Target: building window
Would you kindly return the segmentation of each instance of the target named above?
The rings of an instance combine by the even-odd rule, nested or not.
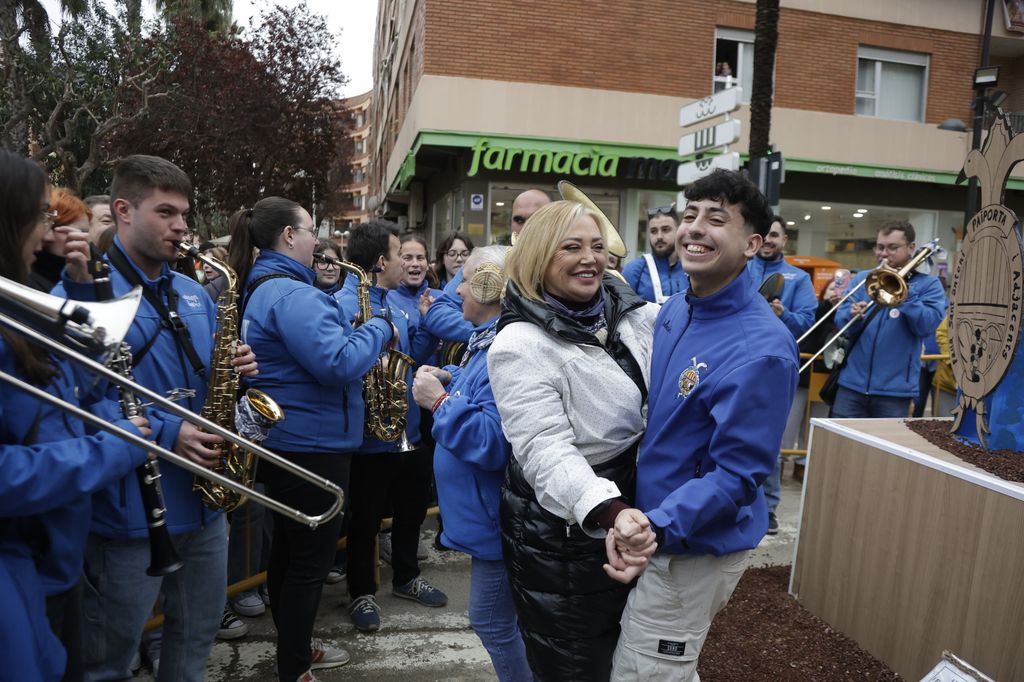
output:
[[[354,183],[360,183],[364,181],[366,176],[364,170],[360,169],[354,171],[352,178]]]
[[[363,112],[358,112],[355,117],[355,126],[358,128],[362,128],[365,123],[365,117]]]
[[[355,141],[355,154],[361,154],[365,152],[365,140],[361,139]]]
[[[913,121],[924,121],[929,55],[863,46],[859,46],[858,53],[855,111],[857,115]]]
[[[752,86],[754,44],[754,34],[750,31],[717,27],[716,34],[713,85],[714,92],[718,92],[738,85],[742,87],[742,103],[749,103]]]

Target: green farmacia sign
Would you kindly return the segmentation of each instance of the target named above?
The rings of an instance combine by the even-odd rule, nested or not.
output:
[[[518,148],[490,147],[488,138],[479,138],[472,148],[473,156],[467,177],[474,177],[480,169],[505,171],[516,170],[521,172],[548,173],[586,177],[617,177],[619,157],[604,154],[597,148],[576,152]]]

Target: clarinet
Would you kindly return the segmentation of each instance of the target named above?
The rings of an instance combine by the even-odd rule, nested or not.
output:
[[[151,551],[150,564],[146,571],[147,575],[154,577],[168,575],[184,566],[177,553],[166,525],[166,509],[160,483],[161,476],[157,459],[149,459],[135,470],[145,511]],[[90,257],[88,267],[93,279],[97,300],[113,299],[109,265],[103,259],[95,245],[90,244]],[[109,362],[110,367],[129,380],[134,381],[131,369],[132,358],[128,344],[122,342]],[[135,394],[125,387],[119,387],[119,402],[125,419],[144,415],[144,406]]]

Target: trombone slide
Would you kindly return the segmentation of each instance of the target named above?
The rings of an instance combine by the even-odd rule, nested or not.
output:
[[[182,456],[165,449],[126,430],[109,423],[85,410],[61,400],[9,374],[0,373],[0,380],[23,390],[41,400],[57,407],[103,430],[114,434],[187,470],[246,496],[290,519],[314,529],[341,512],[344,494],[336,484],[293,463],[184,408],[147,387],[126,379],[115,371],[0,311],[0,324],[39,343],[55,354],[78,363],[84,368],[120,388],[127,389],[142,398],[210,433],[216,434],[228,441],[246,449],[265,460],[329,492],[335,498],[329,509],[319,515],[311,516],[283,504],[253,489],[240,485],[235,481],[201,466]]]

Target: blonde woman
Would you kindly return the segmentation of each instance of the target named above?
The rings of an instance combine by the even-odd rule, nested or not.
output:
[[[513,451],[502,490],[501,527],[505,560],[530,665],[538,680],[607,680],[611,671],[611,658],[619,632],[619,619],[630,587],[616,583],[604,573],[606,531],[632,502],[636,469],[636,447],[645,427],[644,408],[649,377],[649,352],[658,306],[645,302],[617,278],[605,275],[607,260],[606,244],[612,228],[604,215],[571,201],[557,201],[541,208],[528,220],[507,260],[508,287],[498,334],[487,357],[490,381],[506,435]],[[648,547],[635,556],[641,563],[653,549],[653,533]]]

